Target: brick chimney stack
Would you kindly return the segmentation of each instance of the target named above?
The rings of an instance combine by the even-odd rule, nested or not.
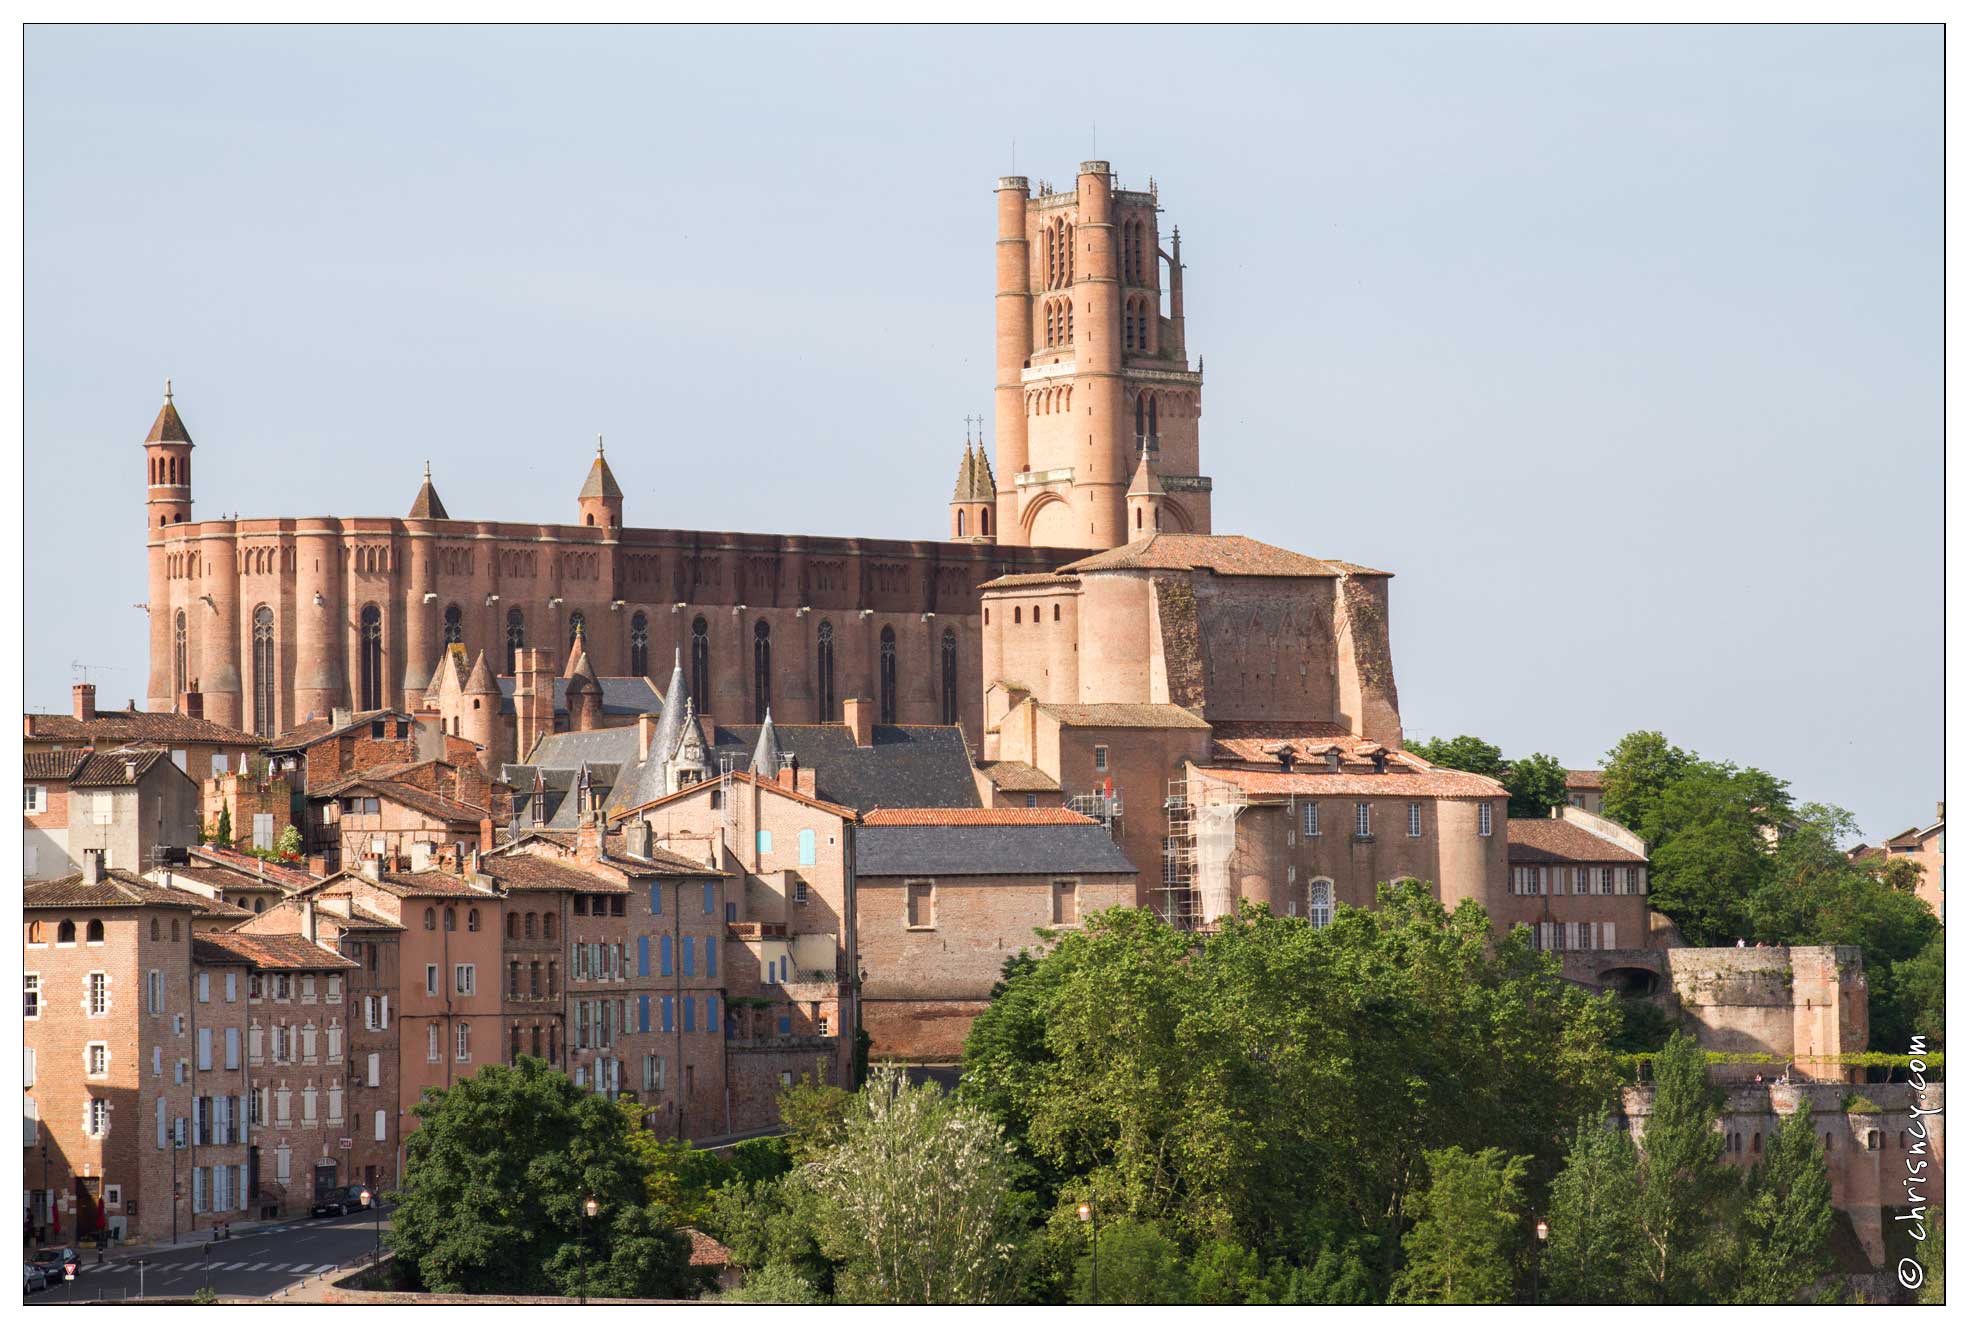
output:
[[[856,747],[867,748],[873,746],[874,706],[871,698],[851,697],[843,701],[843,720],[853,732]]]
[[[517,759],[525,760],[540,737],[553,731],[556,676],[548,663],[548,652],[537,648],[523,648],[514,653],[515,686],[514,695]]]
[[[194,688],[182,694],[179,701],[179,710],[182,715],[192,718],[203,718],[203,699],[202,692]]]
[[[84,721],[93,721],[96,717],[96,688],[94,684],[84,682],[72,685],[72,711],[74,718]]]
[[[102,880],[102,872],[103,850],[99,848],[88,848],[83,850],[81,857],[81,882],[86,885],[96,885]]]
[[[637,720],[638,740],[638,761],[645,761],[649,759],[651,746],[660,718],[657,714],[645,712],[639,715]]]

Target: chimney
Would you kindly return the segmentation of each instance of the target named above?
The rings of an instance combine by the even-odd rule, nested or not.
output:
[[[430,870],[432,863],[432,846],[427,842],[418,841],[411,844],[410,869],[414,874]]]
[[[637,818],[629,823],[625,832],[625,849],[631,856],[648,859],[651,853],[652,827],[646,818]]]
[[[797,790],[797,763],[789,761],[781,765],[777,774],[777,781],[780,787],[790,790]]]
[[[162,887],[168,889],[172,888],[174,884],[173,875],[169,867],[161,867],[158,874],[158,884]]]
[[[371,854],[363,857],[361,872],[363,876],[372,881],[379,881],[382,874],[383,859],[381,855]]]
[[[72,686],[72,710],[74,718],[84,721],[92,721],[96,718],[95,685],[88,683],[80,683]]]
[[[181,695],[179,703],[179,711],[185,716],[191,718],[203,718],[202,692],[195,690],[190,690]]]
[[[524,762],[541,736],[554,732],[555,690],[556,677],[548,663],[548,651],[536,648],[524,648],[515,652],[514,672],[515,741],[518,758]]]
[[[592,814],[586,814],[581,817],[577,830],[576,849],[576,860],[586,863],[594,862],[601,852],[602,832],[598,827],[597,820]]]
[[[479,852],[490,853],[496,846],[496,838],[495,823],[490,816],[481,819],[479,827]]]
[[[318,878],[328,876],[328,870],[326,855],[314,854],[308,856],[306,860],[306,870],[310,875]]]
[[[874,707],[871,698],[851,697],[844,700],[843,705],[844,722],[853,732],[856,746],[864,748],[873,746]]]
[[[353,713],[350,708],[340,707],[331,707],[330,726],[335,729],[340,729],[350,724],[353,718]]]
[[[638,761],[648,761],[653,740],[660,719],[658,715],[646,712],[639,715],[637,720],[638,740]]]
[[[818,799],[814,768],[799,768],[796,762],[795,773],[796,777],[795,792]]]
[[[311,942],[316,942],[318,938],[318,931],[316,913],[314,903],[310,900],[303,900],[301,907],[301,932]]]
[[[81,862],[82,883],[86,885],[97,885],[102,877],[103,850],[99,848],[87,848],[82,851]]]

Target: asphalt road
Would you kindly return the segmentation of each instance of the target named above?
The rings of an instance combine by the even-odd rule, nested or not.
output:
[[[96,1264],[94,1250],[86,1251],[75,1283],[56,1283],[46,1291],[26,1295],[27,1304],[58,1304],[72,1296],[76,1300],[133,1300],[141,1296],[186,1297],[209,1285],[220,1296],[268,1297],[309,1277],[365,1257],[376,1245],[376,1213],[372,1210],[337,1218],[301,1219],[254,1230],[211,1245],[209,1252],[199,1243],[142,1252],[111,1252],[107,1263]],[[141,1285],[138,1263],[143,1262]]]

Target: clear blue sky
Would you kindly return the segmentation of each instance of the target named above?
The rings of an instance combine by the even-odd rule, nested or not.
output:
[[[198,448],[198,515],[400,514],[428,458],[454,516],[566,521],[601,431],[636,525],[940,538],[966,414],[991,408],[994,178],[1015,168],[1063,182],[1094,149],[1133,187],[1154,176],[1185,241],[1190,347],[1208,361],[1202,437],[1221,530],[1394,570],[1396,674],[1411,735],[1466,733],[1587,766],[1631,728],[1789,777],[1799,797],[1847,805],[1875,837],[1928,817],[1941,791],[1942,47],[1940,28],[763,29],[31,28],[26,39],[26,703],[65,706],[74,660],[94,665],[106,701],[144,693],[143,439],[168,374]]]

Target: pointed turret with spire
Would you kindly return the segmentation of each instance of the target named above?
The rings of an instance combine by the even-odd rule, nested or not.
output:
[[[407,516],[414,519],[447,520],[448,514],[433,485],[430,464],[427,460],[424,465],[423,481]]]
[[[577,630],[571,650],[571,657],[566,676],[565,693],[570,729],[579,732],[589,732],[602,727],[603,695],[601,686],[593,670],[586,652],[584,631]]]
[[[964,449],[950,503],[952,540],[970,543],[995,543],[991,527],[991,513],[996,505],[995,483],[982,439],[983,416],[975,417],[979,430],[979,436],[974,446],[971,428],[975,418],[967,416]]]
[[[602,436],[598,434],[596,455],[579,495],[579,504],[583,524],[613,533],[619,530],[621,524],[623,495],[606,461]]]
[[[781,749],[769,707],[761,727],[749,767],[751,773],[767,781],[777,779],[781,761]]]
[[[1145,448],[1139,453],[1139,461],[1126,497],[1130,515],[1129,538],[1131,542],[1149,537],[1160,531],[1160,515],[1165,492],[1151,460],[1151,451]]]

